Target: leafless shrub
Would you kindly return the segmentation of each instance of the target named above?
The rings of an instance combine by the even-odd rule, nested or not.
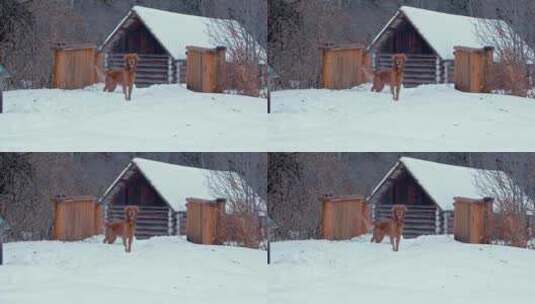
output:
[[[86,42],[86,33],[82,17],[76,14],[66,2],[61,0],[49,0],[45,1],[29,1],[23,2],[27,9],[29,22],[15,23],[5,35],[9,38],[0,43],[0,57],[12,74],[11,86],[15,88],[38,88],[50,85],[53,61],[52,44],[59,42],[69,43],[78,42]]]
[[[218,237],[223,243],[228,244],[251,248],[259,248],[264,240],[260,218],[256,215],[248,213],[235,213],[224,215],[221,219],[220,229],[217,231],[221,234]]]
[[[209,29],[210,35],[215,43],[227,47],[227,55],[230,61],[229,69],[230,75],[230,83],[231,89],[236,90],[239,94],[253,96],[260,96],[264,78],[265,76],[262,67],[266,64],[265,43],[266,36],[265,34],[267,25],[266,18],[266,2],[257,0],[231,0],[233,1],[218,2],[213,10],[218,11],[219,15],[223,15],[226,19],[217,19],[209,24]]]
[[[532,1],[516,1],[507,0],[496,3],[496,17],[501,21],[493,20],[485,20],[480,22],[477,26],[481,40],[488,45],[494,46],[498,62],[493,68],[491,84],[494,90],[513,95],[518,96],[535,98],[533,90],[535,86],[533,75],[533,66],[535,63],[535,54],[532,49],[535,45],[535,31],[531,25],[535,20],[535,3]]]
[[[532,212],[535,210],[535,197],[533,191],[535,179],[535,161],[532,159],[524,163],[515,162],[514,160],[508,160],[499,166],[500,171],[488,171],[480,174],[476,178],[476,183],[483,195],[495,198],[494,214],[492,225],[492,232],[494,242],[520,247],[526,247],[529,239],[532,237],[531,233],[530,220],[533,216]]]
[[[214,196],[219,197],[227,198],[227,209],[228,213],[222,217],[221,236],[226,242],[253,248],[258,248],[265,238],[265,233],[262,220],[266,215],[265,195],[266,191],[266,160],[264,155],[249,153],[238,153],[234,154],[222,154],[214,155],[215,161],[214,161],[221,170],[212,173],[208,178],[208,184]]]

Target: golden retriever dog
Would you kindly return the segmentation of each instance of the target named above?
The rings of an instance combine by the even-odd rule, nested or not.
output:
[[[408,57],[404,54],[396,54],[392,56],[393,62],[393,67],[390,69],[380,69],[373,72],[373,85],[371,91],[374,92],[380,92],[384,89],[385,85],[390,85],[391,92],[395,101],[398,101],[404,77],[405,65]]]
[[[390,219],[386,219],[375,222],[373,226],[373,234],[371,242],[381,243],[386,235],[388,235],[394,251],[399,251],[399,246],[400,240],[403,233],[405,215],[407,211],[407,206],[397,204],[392,206],[392,215]]]
[[[131,252],[131,250],[135,232],[136,222],[137,216],[139,212],[139,208],[136,206],[128,206],[124,208],[125,212],[125,220],[109,223],[105,223],[105,236],[104,243],[113,244],[119,235],[122,237],[123,243],[126,252]]]
[[[105,72],[105,83],[104,92],[114,92],[118,84],[122,85],[123,92],[127,101],[131,100],[132,93],[136,77],[137,66],[140,59],[137,54],[126,54],[124,57],[125,63],[125,67],[121,69],[110,69]]]

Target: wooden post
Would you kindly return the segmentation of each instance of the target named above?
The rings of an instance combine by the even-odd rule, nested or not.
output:
[[[173,231],[174,227],[173,222],[173,210],[170,208],[168,208],[168,235],[170,236],[174,234]]]
[[[435,232],[436,234],[440,234],[440,211],[438,207],[436,207],[435,216]]]
[[[436,83],[439,84],[440,84],[440,71],[441,63],[440,65],[441,61],[440,59],[437,55],[436,60]]]
[[[444,82],[445,84],[449,83],[449,61],[444,61],[444,66],[443,64],[444,72]]]
[[[446,211],[444,212],[443,213],[443,234],[448,234],[448,224],[449,220],[450,212]]]
[[[180,223],[181,225],[180,214],[179,212],[175,212],[174,214],[175,220],[175,235],[179,235],[181,234]]]
[[[182,62],[180,60],[176,60],[178,61],[175,61],[176,71],[176,83],[180,84],[181,82],[181,71]]]
[[[171,56],[169,56],[168,59],[168,83],[171,84],[173,80],[173,70],[172,72],[173,64],[173,60]]]

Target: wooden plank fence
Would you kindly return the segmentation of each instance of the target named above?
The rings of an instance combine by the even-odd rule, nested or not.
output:
[[[145,87],[156,84],[186,83],[187,64],[185,60],[176,61],[171,57],[167,55],[137,54],[140,58],[136,75],[136,86],[141,87]],[[119,68],[124,68],[125,64],[124,59],[125,54],[121,53],[107,53],[104,60],[106,69]]]
[[[455,73],[454,71],[455,65],[453,61],[444,61],[434,55],[407,54],[407,60],[405,68],[404,86],[409,87],[414,87],[419,85],[430,84],[453,83],[455,77]],[[373,56],[374,69],[392,68],[393,61],[391,57],[395,54],[385,53],[374,53]]]
[[[407,207],[407,211],[405,219],[405,224],[403,236],[406,238],[413,238],[421,235],[444,234],[449,234],[453,233],[453,213],[448,211],[444,212],[435,206],[406,205]],[[374,216],[374,220],[386,219],[391,217],[391,205],[374,205],[372,213]]]
[[[321,234],[324,239],[333,240],[340,240],[349,239],[367,233],[367,228],[366,221],[369,219],[368,206],[367,202],[362,197],[354,196],[352,197],[341,197],[337,198],[331,197],[326,197],[322,199],[321,219]]]
[[[139,206],[140,212],[137,218],[135,238],[144,239],[156,236],[176,235],[184,234],[186,230],[186,216],[185,212],[174,212],[171,208],[167,207]],[[111,222],[124,219],[124,211],[125,205],[108,205],[106,208],[106,221]]]
[[[54,211],[53,230],[53,239],[64,241],[78,241],[101,233],[103,226],[101,205],[99,205],[94,197],[86,196],[65,198],[64,197],[52,199]]]
[[[54,62],[52,76],[53,79],[52,84],[54,88],[65,89],[80,89],[95,84],[97,81],[97,77],[95,67],[100,64],[100,57],[96,50],[96,45],[90,44],[80,44],[74,45],[58,44],[53,48],[54,54]]]
[[[455,199],[455,225],[454,238],[459,241],[478,244],[478,243],[489,244],[491,240],[491,231],[493,199],[487,198],[479,200],[457,197]]]
[[[339,90],[352,88],[366,82],[366,78],[363,71],[363,67],[369,67],[369,56],[366,50],[366,48],[360,45],[342,45],[338,46],[332,45],[327,45],[320,47],[322,68],[321,77],[322,88]]]

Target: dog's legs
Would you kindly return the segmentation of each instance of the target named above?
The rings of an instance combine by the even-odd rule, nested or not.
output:
[[[383,91],[385,84],[383,83],[378,84],[375,88],[375,92],[379,92],[378,93]]]
[[[396,100],[395,88],[393,84],[391,84],[390,87],[391,93],[393,97],[394,100]]]
[[[122,238],[123,244],[125,248],[125,251],[128,252],[127,241],[126,235],[125,237],[123,234]]]
[[[117,237],[117,236],[112,234],[107,240],[108,240],[108,244],[113,244],[115,241]]]
[[[378,234],[374,236],[375,240],[376,243],[380,243],[382,242],[384,238],[384,234],[382,233],[376,233]]]
[[[398,251],[399,250],[399,246],[400,240],[401,237],[396,237],[395,242],[395,251]]]
[[[394,100],[399,101],[400,92],[401,88],[401,84],[400,86],[397,86],[396,89],[396,99]]]
[[[124,83],[122,86],[123,94],[125,95],[125,99],[128,100],[128,94],[127,87]]]
[[[127,241],[128,243],[128,248],[127,252],[131,252],[132,245],[133,241],[133,236],[129,237]]]
[[[129,85],[128,88],[128,96],[127,100],[131,100],[132,93],[133,89],[133,85]]]
[[[392,246],[394,252],[395,251],[396,251],[395,241],[393,236],[390,236],[390,242]]]

